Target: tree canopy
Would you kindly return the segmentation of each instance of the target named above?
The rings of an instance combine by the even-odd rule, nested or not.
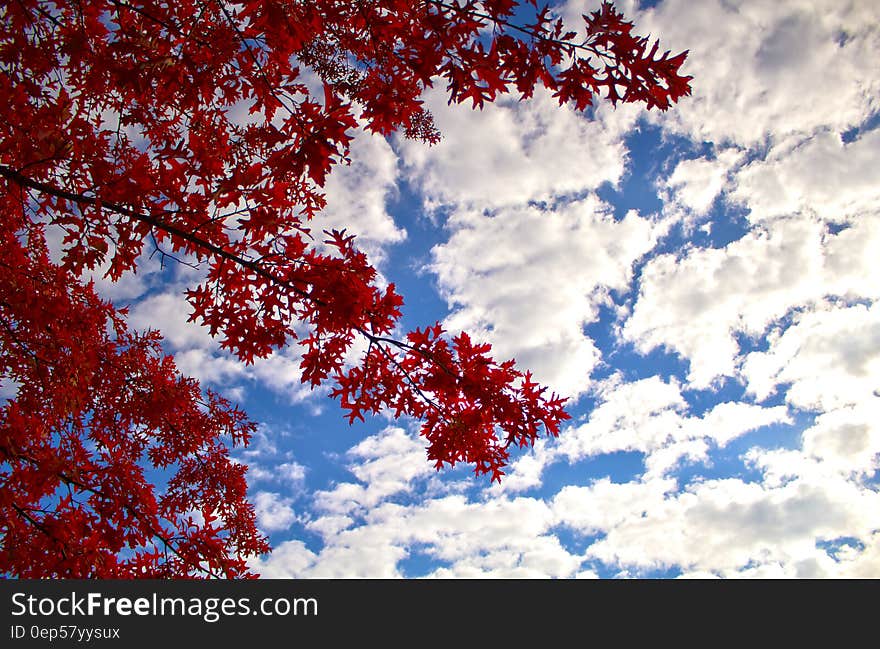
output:
[[[580,31],[572,31],[548,8],[512,0],[346,0],[279,1],[147,0],[17,0],[0,4],[0,95],[0,238],[5,253],[0,261],[0,380],[8,397],[0,410],[0,572],[25,577],[252,577],[246,558],[269,551],[247,498],[246,467],[230,459],[229,445],[246,444],[255,426],[237,407],[178,371],[156,332],[130,331],[123,311],[100,297],[83,275],[100,269],[113,281],[135,271],[141,254],[152,249],[200,267],[203,279],[187,291],[192,320],[205,326],[223,347],[246,364],[293,343],[302,346],[302,379],[312,386],[328,384],[350,421],[383,411],[420,420],[428,457],[438,468],[463,462],[500,481],[512,447],[531,445],[541,434],[556,435],[567,416],[563,398],[550,393],[511,361],[493,360],[489,346],[431,324],[405,334],[398,329],[403,301],[393,284],[383,285],[351,232],[313,232],[309,220],[326,205],[321,189],[334,165],[345,161],[356,128],[388,136],[396,132],[430,145],[441,137],[420,97],[427,87],[444,83],[450,102],[468,102],[477,109],[510,92],[527,99],[542,85],[563,103],[584,111],[598,98],[664,110],[691,90],[680,70],[687,54],[662,53],[609,3],[584,16]],[[51,257],[46,232],[48,227],[64,231],[60,260]],[[351,361],[356,340],[366,349]],[[166,476],[160,489],[149,476]]]

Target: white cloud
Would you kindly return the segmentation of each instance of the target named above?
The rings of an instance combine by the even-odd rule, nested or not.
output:
[[[756,221],[799,213],[815,214],[823,219],[836,222],[856,221],[870,214],[876,219],[880,198],[876,169],[880,168],[880,130],[875,129],[864,134],[854,141],[845,144],[836,133],[821,132],[791,147],[781,146],[772,148],[765,159],[757,160],[747,165],[737,174],[736,188],[730,196],[748,205],[751,210],[750,219]]]
[[[605,382],[600,393],[603,400],[591,413],[586,423],[564,430],[559,439],[556,453],[570,462],[620,451],[636,451],[645,453],[646,476],[661,478],[684,460],[692,461],[706,460],[708,452],[714,447],[723,447],[736,437],[772,424],[789,422],[789,416],[784,407],[767,408],[740,402],[718,403],[702,416],[687,415],[688,407],[678,383],[665,381],[656,376],[624,384],[614,378]]]
[[[263,578],[272,579],[287,579],[300,577],[315,561],[316,556],[301,540],[290,540],[283,542],[274,548],[269,558],[253,558],[249,563],[249,567]]]
[[[803,435],[803,447],[804,453],[818,460],[831,469],[846,474],[870,474],[880,467],[880,399],[876,398],[864,405],[847,407],[824,414],[817,418],[815,425],[805,431]]]
[[[350,165],[337,165],[328,177],[324,190],[327,201],[326,207],[313,219],[312,226],[319,232],[324,229],[345,229],[356,236],[357,245],[369,255],[373,263],[381,263],[386,256],[385,248],[404,239],[407,233],[397,226],[387,211],[386,202],[396,191],[397,171],[397,157],[386,140],[382,137],[359,129],[351,144]]]
[[[880,43],[880,5],[873,2],[802,1],[750,2],[743,0],[708,0],[696,3],[685,0],[668,0],[637,18],[640,31],[660,35],[664,49],[691,51],[684,72],[693,75],[693,96],[683,100],[663,118],[664,125],[689,136],[694,141],[730,142],[751,147],[771,136],[776,142],[795,134],[809,134],[826,127],[841,132],[860,123],[878,107],[877,98],[880,94],[880,70],[874,63]]]
[[[795,323],[778,336],[773,337],[768,352],[752,352],[746,357],[742,371],[748,382],[749,389],[761,399],[771,395],[780,384],[791,384],[786,393],[786,399],[791,403],[805,409],[820,409],[824,411],[878,400],[875,394],[880,388],[880,302],[869,308],[862,305],[807,313],[796,318]]]
[[[487,491],[475,501],[462,494],[431,498],[424,481],[407,483],[413,499],[400,504],[381,496],[368,502],[362,496],[400,470],[391,467],[412,450],[409,440],[392,428],[359,444],[350,455],[365,484],[344,483],[316,499],[315,513],[324,513],[308,524],[325,538],[323,548],[314,552],[298,542],[284,543],[276,553],[255,563],[255,569],[270,577],[400,577],[402,561],[416,552],[425,556],[433,567],[427,577],[596,577],[590,562],[600,562],[632,577],[659,568],[680,567],[685,576],[793,576],[797,577],[876,576],[877,561],[872,532],[880,523],[877,493],[850,480],[832,464],[844,456],[869,458],[868,446],[877,447],[876,436],[866,441],[857,430],[848,443],[827,434],[829,426],[847,425],[870,413],[855,413],[846,422],[821,420],[805,434],[804,450],[750,451],[748,460],[765,476],[763,482],[745,482],[740,479],[697,480],[680,492],[676,478],[649,472],[633,482],[615,483],[605,477],[586,486],[566,486],[548,498],[512,497]],[[781,409],[764,409],[733,402],[717,406],[702,417],[678,418],[678,431],[690,431],[692,442],[700,429],[704,439],[723,444],[740,431],[782,418]],[[677,387],[654,380],[622,395],[616,420],[623,421],[634,406],[655,417],[683,410]],[[557,533],[563,527],[590,541],[583,552],[574,552],[563,544]],[[360,498],[356,519],[340,513],[336,505],[354,496]],[[819,545],[852,538],[835,550]],[[675,440],[660,443],[660,452],[676,446]],[[396,460],[381,467],[373,464],[386,456]],[[626,386],[617,386],[608,396],[626,392]]]
[[[401,577],[396,564],[407,556],[407,552],[401,543],[395,543],[384,528],[367,525],[344,531],[334,538],[334,542],[325,546],[310,565],[296,576],[300,578],[364,578],[385,579]]]
[[[280,449],[278,444],[290,434],[283,429],[277,429],[269,426],[264,423],[260,423],[251,437],[250,444],[239,452],[246,458],[248,463],[259,461],[262,465],[277,461],[280,458],[288,459]]]
[[[142,254],[135,270],[124,273],[117,281],[112,281],[106,277],[106,273],[109,268],[109,264],[105,264],[94,271],[86,273],[85,277],[94,283],[95,291],[104,299],[122,305],[140,297],[157,281],[157,277],[160,271],[159,263],[147,261],[148,255]]]
[[[539,438],[533,446],[516,457],[505,470],[505,475],[500,483],[493,483],[488,492],[493,496],[515,493],[541,486],[543,472],[547,465],[554,461],[556,457],[556,446],[548,442],[547,438]]]
[[[862,550],[853,544],[843,544],[837,558],[841,565],[839,573],[841,577],[848,578],[876,579],[880,574],[880,531],[876,531],[868,537]]]
[[[842,482],[820,486],[799,481],[789,482],[777,488],[767,488],[759,484],[728,479],[699,483],[647,510],[644,516],[630,518],[610,530],[606,537],[588,548],[588,554],[605,562],[649,569],[679,565],[689,570],[709,571],[732,577],[743,569],[778,562],[795,568],[796,576],[816,576],[813,569],[825,553],[816,547],[816,540],[829,540],[847,535],[868,536],[878,523],[877,511],[878,493],[859,489],[850,483]]]
[[[131,306],[128,318],[129,325],[134,329],[143,330],[149,329],[160,330],[166,342],[175,350],[187,349],[196,347],[204,349],[215,348],[216,344],[205,327],[187,321],[192,310],[181,291],[171,290],[164,292],[150,295]]]
[[[441,89],[427,93],[426,101],[444,138],[439,144],[430,148],[419,142],[401,142],[400,147],[407,178],[421,188],[429,206],[441,204],[475,204],[486,208],[523,204],[533,200],[546,200],[555,195],[574,193],[596,188],[604,182],[617,183],[624,171],[626,152],[621,136],[634,122],[639,112],[624,106],[614,114],[602,112],[603,119],[587,120],[569,107],[561,107],[546,91],[538,90],[530,101],[520,102],[510,98],[501,100],[482,111],[472,111],[468,105],[447,105],[445,94]]]
[[[587,457],[624,450],[653,451],[666,442],[679,428],[679,423],[687,405],[677,384],[665,382],[658,376],[624,384],[615,377],[602,383],[599,394],[603,399],[602,403],[592,410],[586,423],[564,430],[559,439],[558,452],[572,461]]]
[[[252,365],[247,366],[230,353],[220,349],[218,342],[211,337],[207,328],[188,320],[191,309],[182,291],[169,290],[149,295],[134,304],[129,311],[128,322],[131,328],[140,330],[151,329],[160,331],[163,336],[165,345],[174,355],[176,364],[182,373],[214,386],[221,386],[225,393],[244,395],[243,386],[256,381],[260,387],[267,388],[292,403],[302,402],[316,391],[301,383],[301,349],[297,344],[290,345],[283,350],[274,352],[265,358],[255,360]]]
[[[300,403],[316,392],[311,387],[302,383],[301,378],[302,374],[300,366],[301,358],[301,348],[296,345],[289,345],[282,350],[274,352],[265,358],[255,360],[248,373],[259,381],[261,385],[265,386],[291,403]],[[323,392],[327,389],[322,387],[317,389]]]
[[[407,527],[414,540],[424,543],[437,543],[436,552],[438,559],[453,561],[468,557],[490,548],[500,549],[514,547],[527,539],[541,535],[554,523],[552,513],[543,502],[533,498],[495,499],[482,503],[469,502],[462,496],[453,496],[432,500],[406,513]]]
[[[306,466],[295,461],[286,461],[271,466],[255,463],[250,463],[248,469],[249,480],[251,484],[258,481],[269,482],[274,482],[283,484],[291,491],[299,491],[303,487],[308,469]]]
[[[710,461],[710,452],[723,448],[733,440],[745,434],[775,424],[792,422],[785,406],[767,407],[736,401],[719,402],[699,416],[688,413],[689,407],[678,382],[663,380],[657,376],[625,383],[617,375],[597,384],[594,395],[599,399],[584,423],[565,427],[557,440],[540,440],[535,447],[515,460],[501,484],[491,486],[491,495],[509,494],[540,487],[544,470],[555,462],[564,462],[575,467],[579,461],[618,452],[638,452],[644,454],[645,480],[662,480],[682,464]]]
[[[441,565],[428,576],[442,578],[497,577],[570,577],[575,575],[583,559],[566,551],[549,531],[554,522],[553,514],[545,504],[535,499],[495,500],[484,503],[471,503],[461,496],[447,496],[407,507],[386,503],[373,510],[364,525],[338,534],[313,559],[312,564],[298,572],[297,576],[320,577],[390,577],[401,576],[397,564],[414,550],[424,552]],[[270,556],[267,563],[272,574],[284,573],[287,558],[281,555],[275,568],[276,558]]]
[[[703,158],[689,159],[679,162],[670,176],[660,184],[661,189],[665,190],[664,199],[667,204],[664,210],[679,206],[688,210],[695,216],[703,216],[707,214],[714,201],[725,187],[728,175],[742,157],[741,151],[734,149],[723,149],[714,159]]]
[[[214,353],[207,349],[195,347],[174,353],[175,362],[178,368],[184,375],[196,378],[202,382],[215,385],[227,385],[231,382],[244,377],[246,373],[246,369],[242,363],[233,357]]]
[[[633,212],[616,222],[605,205],[593,196],[546,211],[531,207],[504,209],[490,215],[466,210],[454,213],[449,222],[453,232],[448,242],[434,248],[432,269],[437,275],[441,290],[454,310],[445,322],[451,330],[466,330],[492,343],[497,359],[515,357],[520,366],[532,369],[537,378],[562,394],[576,396],[589,388],[589,374],[599,361],[600,353],[582,327],[598,318],[600,305],[609,303],[608,291],[626,289],[632,276],[634,262],[652,248],[665,227]]]
[[[795,308],[821,303],[828,294],[852,299],[878,296],[878,284],[871,281],[873,262],[880,250],[880,221],[872,217],[832,235],[823,223],[807,218],[776,219],[721,249],[688,249],[683,255],[667,254],[656,256],[645,265],[640,278],[640,291],[631,316],[622,329],[624,339],[634,342],[643,353],[662,346],[674,350],[690,361],[689,382],[698,387],[708,386],[718,376],[735,374],[739,347],[734,335],[739,332],[755,337],[763,335],[771,325]]]
[[[306,525],[307,528],[322,535],[324,538],[331,538],[337,535],[354,524],[355,520],[348,516],[323,514],[318,518],[309,521]]]
[[[373,507],[390,496],[411,490],[412,481],[432,474],[433,470],[426,459],[425,444],[419,437],[411,434],[398,427],[388,427],[378,434],[367,438],[346,453],[352,461],[348,468],[359,482],[345,482],[334,485],[332,489],[318,492],[315,496],[316,505],[322,511],[334,516],[342,516]]]
[[[265,532],[281,531],[289,528],[297,518],[291,506],[291,499],[282,497],[279,493],[262,491],[253,496],[258,527]]]
[[[457,494],[436,498],[427,497],[431,488],[430,481],[423,478],[434,473],[425,460],[423,444],[399,428],[389,428],[357,444],[347,455],[353,460],[350,469],[362,483],[338,483],[333,489],[315,494],[313,511],[318,514],[306,526],[324,537],[324,547],[315,554],[299,543],[284,543],[279,551],[254,563],[254,568],[266,576],[327,577],[368,577],[381,578],[401,576],[398,564],[413,552],[423,551],[443,565],[432,573],[436,577],[490,576],[513,577],[574,576],[583,561],[580,557],[570,554],[549,531],[555,522],[554,515],[544,502],[530,498],[492,499],[484,503],[472,502]],[[421,498],[408,505],[391,502],[388,498],[407,491]]]
[[[305,479],[308,470],[306,466],[294,461],[283,463],[274,468],[279,479],[287,483],[296,487],[301,485]]]
[[[593,482],[589,487],[565,486],[553,497],[552,508],[560,523],[577,530],[586,535],[604,533],[633,519],[640,519],[645,515],[662,507],[668,494],[673,493],[677,490],[677,482],[672,479],[658,479],[618,484],[604,478]]]

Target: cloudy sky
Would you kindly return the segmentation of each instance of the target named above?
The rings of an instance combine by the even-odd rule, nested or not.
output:
[[[406,299],[406,329],[442,321],[451,331],[465,329],[492,343],[498,358],[512,358],[570,399],[572,419],[559,437],[519,453],[502,485],[475,478],[467,466],[437,473],[427,461],[416,423],[379,417],[351,427],[324,391],[310,393],[299,384],[296,348],[247,368],[223,355],[203,330],[186,325],[181,294],[186,268],[170,283],[148,268],[108,290],[132,307],[132,324],[161,328],[181,369],[238,401],[261,426],[251,447],[237,456],[251,465],[251,488],[260,523],[276,550],[253,565],[265,577],[880,577],[880,284],[875,266],[880,255],[880,7],[876,0],[675,0],[630,2],[618,4],[639,26],[675,52],[688,48],[694,94],[665,114],[605,105],[589,120],[540,93],[530,102],[503,101],[480,112],[447,104],[441,91],[425,97],[445,138],[438,146],[362,135],[354,142],[351,166],[335,170],[328,184],[330,205],[320,222],[348,227]],[[576,17],[599,2],[570,1],[559,13]]]

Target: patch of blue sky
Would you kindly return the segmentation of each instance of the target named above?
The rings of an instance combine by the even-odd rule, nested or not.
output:
[[[436,285],[436,276],[426,268],[431,262],[431,252],[434,246],[445,243],[449,233],[439,224],[445,219],[426,214],[423,208],[421,195],[402,177],[398,183],[396,194],[386,207],[398,226],[407,230],[407,238],[386,249],[387,259],[382,269],[404,300],[403,315],[400,325],[406,330],[430,325],[448,315],[448,308]]]
[[[543,470],[540,492],[555,494],[567,486],[587,486],[598,480],[608,478],[612,483],[624,484],[638,479],[644,473],[644,453],[637,451],[617,451],[589,457],[573,462],[559,461],[551,464]]]
[[[658,126],[651,124],[644,120],[640,120],[635,128],[625,136],[624,143],[628,151],[627,171],[617,188],[607,182],[600,186],[597,192],[598,197],[613,207],[615,218],[620,221],[631,210],[637,210],[641,215],[660,214],[664,205],[657,191],[657,180],[667,175],[680,160],[708,156],[714,148],[710,142],[694,143],[691,139],[666,133]]]
[[[444,568],[449,568],[453,565],[450,562],[437,557],[433,545],[426,543],[414,543],[406,547],[407,555],[397,562],[397,568],[401,575],[406,578],[414,578],[425,577],[438,570]]]
[[[848,536],[843,536],[830,539],[820,539],[816,541],[816,547],[825,551],[834,561],[840,561],[839,557],[840,553],[849,550],[855,549],[861,552],[865,549],[865,544],[856,537]]]
[[[745,355],[754,352],[766,352],[770,349],[769,341],[766,335],[750,335],[744,332],[734,332],[733,334],[741,355]]]
[[[309,529],[304,521],[298,519],[293,522],[288,529],[269,531],[266,535],[271,547],[276,548],[286,541],[295,540],[302,542],[305,547],[311,552],[317,554],[326,546],[323,537],[318,533],[313,530]]]
[[[718,249],[723,248],[746,235],[750,229],[748,218],[749,210],[737,204],[727,201],[725,194],[720,194],[714,201],[709,211],[710,216],[705,227],[696,227],[689,237],[691,245],[701,248],[711,248]]]
[[[674,474],[681,487],[704,481],[731,478],[754,483],[762,483],[763,475],[760,469],[745,461],[747,453],[756,448],[766,451],[786,449],[791,450],[800,449],[803,431],[811,426],[815,417],[809,413],[795,412],[792,417],[793,422],[772,424],[746,433],[735,438],[722,447],[714,446],[709,450],[707,459],[696,462],[686,462],[678,466]]]
[[[657,347],[646,353],[637,350],[632,343],[622,343],[609,351],[605,357],[605,361],[615,372],[619,372],[627,382],[658,376],[668,382],[676,378],[686,376],[689,365],[688,361],[676,353]]]
[[[872,114],[860,124],[841,133],[841,138],[844,143],[848,144],[853,142],[866,133],[876,128],[880,127],[880,110]]]
[[[306,484],[308,491],[324,489],[337,482],[353,480],[348,465],[347,451],[369,436],[376,434],[390,422],[380,418],[367,416],[364,422],[357,420],[350,424],[337,402],[324,395],[311,395],[311,405],[291,405],[279,406],[271,396],[264,393],[263,398],[252,398],[248,400],[247,411],[253,420],[262,422],[275,452],[267,452],[265,457],[258,457],[256,462],[265,469],[293,460],[307,467]],[[312,405],[320,401],[324,407],[317,413]],[[254,440],[249,450],[259,450],[259,440]]]
[[[834,236],[852,227],[852,223],[828,223],[826,227],[830,235]]]
[[[636,568],[630,568],[621,573],[620,571],[614,576],[623,577],[645,579],[674,579],[680,577],[683,573],[682,567],[677,565],[670,565],[653,568],[640,567]]]
[[[583,561],[576,572],[591,572],[604,579],[616,577],[619,572],[619,567],[613,566],[586,556],[590,546],[606,537],[605,532],[585,533],[565,525],[559,525],[551,528],[548,533],[557,539],[561,547],[571,555],[583,557]]]
[[[584,571],[591,571],[600,579],[674,579],[682,574],[682,566],[674,565],[660,565],[655,567],[622,565],[612,562],[607,563],[597,559],[586,559],[579,570]],[[589,536],[589,540],[601,540],[605,535]]]
[[[733,402],[750,402],[743,384],[733,377],[720,377],[712,387],[703,389],[682,389],[682,395],[688,406],[689,413],[694,416],[701,416],[720,403]]]
[[[598,307],[598,318],[584,326],[583,331],[602,353],[602,362],[593,371],[590,377],[594,380],[600,380],[618,372],[627,380],[636,380],[658,375],[668,380],[672,377],[687,375],[689,363],[674,352],[658,347],[647,353],[640,352],[633,343],[621,341],[616,334],[616,327],[619,323],[618,308],[635,299],[630,293],[611,291],[609,295],[613,304],[603,304]]]

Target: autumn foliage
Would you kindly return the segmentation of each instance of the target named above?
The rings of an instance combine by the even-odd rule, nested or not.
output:
[[[269,550],[246,496],[246,468],[230,459],[229,446],[246,443],[254,425],[237,408],[178,372],[155,332],[131,332],[121,311],[98,297],[83,275],[98,270],[114,281],[135,270],[142,253],[156,251],[201,267],[204,279],[187,291],[192,320],[207,327],[225,349],[247,364],[293,343],[302,346],[302,378],[312,386],[328,384],[351,421],[382,411],[419,419],[429,458],[438,468],[463,462],[499,480],[512,448],[530,445],[543,433],[555,436],[566,417],[563,399],[548,392],[511,361],[495,362],[488,346],[434,324],[406,334],[398,331],[403,301],[392,285],[384,286],[350,233],[311,231],[309,219],[325,205],[321,189],[334,164],[345,161],[355,129],[436,142],[440,136],[420,98],[426,87],[444,83],[451,101],[480,107],[509,92],[528,99],[539,85],[582,111],[598,97],[665,109],[691,90],[679,70],[686,56],[662,54],[608,3],[583,17],[582,29],[570,32],[548,9],[512,0],[463,1],[339,0],[218,2],[213,0],[4,0],[0,5],[0,226],[0,343],[4,400],[0,416],[0,573],[19,576],[100,577],[251,576],[246,559]],[[50,259],[47,229],[63,233],[60,258]],[[366,350],[352,362],[356,341]]]

